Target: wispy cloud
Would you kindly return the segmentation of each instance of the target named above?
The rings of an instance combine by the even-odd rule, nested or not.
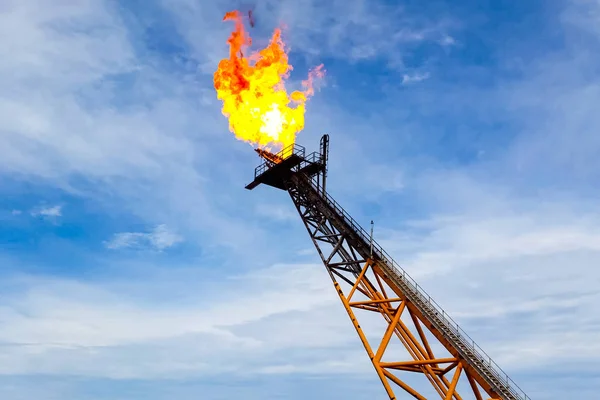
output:
[[[442,46],[453,46],[457,44],[457,43],[456,39],[449,35],[443,35],[439,42]]]
[[[100,285],[62,279],[26,279],[4,283],[19,286],[25,291],[4,298],[5,307],[0,310],[0,320],[5,328],[0,334],[5,359],[15,361],[1,364],[0,374],[26,373],[71,374],[122,379],[131,378],[156,378],[204,376],[224,372],[246,375],[249,370],[281,361],[283,349],[296,347],[300,343],[302,348],[324,350],[312,352],[311,359],[324,361],[333,356],[326,348],[353,342],[354,336],[346,328],[344,314],[337,313],[331,318],[331,306],[337,311],[338,301],[322,267],[313,265],[282,265],[242,275],[228,276],[229,280],[202,279],[202,272],[171,269],[168,281],[147,271],[134,281],[111,280]],[[178,296],[165,297],[160,306],[143,300],[149,294],[176,280]],[[169,362],[156,363],[149,360],[159,359],[164,351],[169,352]],[[299,330],[297,316],[310,315]],[[241,304],[245,305],[243,313],[236,312]],[[26,310],[32,317],[23,317],[22,310]],[[90,357],[95,359],[95,363],[83,362]],[[216,357],[221,361],[216,364],[210,361]],[[184,304],[180,301],[182,294],[187,298]]]
[[[289,204],[286,206],[278,204],[261,204],[263,203],[257,205],[256,212],[259,216],[277,221],[294,221],[298,219],[298,215],[294,207]]]
[[[37,208],[31,211],[30,214],[35,217],[53,218],[62,217],[62,205],[56,205],[56,206]],[[20,214],[20,211],[16,210],[16,214],[13,210],[13,214],[16,215]]]
[[[402,78],[402,82],[403,84],[407,84],[419,82],[423,81],[429,78],[430,74],[426,72],[423,73],[405,74],[404,74]]]
[[[384,2],[363,0],[336,0],[325,3],[317,0],[293,1],[282,1],[266,0],[256,4],[255,13],[260,20],[257,26],[258,32],[267,33],[270,27],[276,26],[285,21],[285,35],[291,46],[298,55],[312,59],[323,57],[333,57],[352,62],[375,60],[385,60],[393,69],[403,69],[405,47],[424,44],[435,45],[449,37],[449,31],[454,27],[447,22],[449,15],[443,15],[438,18],[416,18],[415,14],[408,12],[402,8]],[[212,15],[217,16],[227,8],[225,1],[218,1],[200,9],[195,2],[184,0],[177,0],[169,8],[174,11],[179,23],[178,27],[191,46],[195,49],[201,59],[216,58],[211,65],[219,58],[219,45],[211,38],[204,37],[203,30],[195,23],[200,15]],[[227,31],[222,25],[219,18],[215,18],[210,27],[224,37]]]
[[[116,233],[111,240],[105,242],[105,246],[110,249],[137,248],[151,248],[161,251],[173,246],[183,241],[183,237],[169,230],[165,223],[157,226],[150,232],[126,232]]]

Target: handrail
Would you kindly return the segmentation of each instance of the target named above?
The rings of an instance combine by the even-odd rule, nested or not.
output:
[[[295,171],[309,164],[317,164],[323,162],[321,154],[317,152],[313,152],[305,156],[305,149],[303,146],[296,144],[292,144],[273,155],[277,158],[284,160],[293,155],[297,155],[301,160],[298,166],[294,167]],[[264,173],[269,169],[277,165],[270,161],[265,161],[255,168],[254,177],[256,178]]]
[[[495,363],[487,353],[479,346],[475,342],[443,309],[440,305],[431,298],[403,268],[399,266],[385,250],[373,239],[373,250],[378,252],[380,257],[395,274],[408,284],[414,295],[417,295],[424,304],[431,306],[438,316],[445,329],[455,334],[456,338],[477,357],[479,362],[486,362],[489,369],[482,371],[485,373],[489,372],[497,381],[517,399],[526,400],[531,400],[519,386],[503,371],[499,365]],[[371,237],[354,219],[350,214],[343,209],[326,191],[323,197],[335,211],[344,218],[345,222],[352,227],[359,236],[369,244],[371,241]],[[309,178],[308,181],[318,194],[322,193],[315,187],[315,183]]]
[[[283,160],[293,155],[297,155],[304,159],[305,157],[305,147],[295,143],[287,146],[280,151],[274,155],[278,158]],[[256,178],[263,173],[272,166],[270,161],[266,161],[261,164],[255,168],[255,178]]]

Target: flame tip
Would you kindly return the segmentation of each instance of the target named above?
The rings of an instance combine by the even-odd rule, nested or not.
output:
[[[294,143],[298,132],[304,129],[305,104],[314,93],[313,83],[324,76],[324,65],[320,64],[309,71],[307,80],[302,81],[303,91],[293,91],[289,95],[285,87],[285,83],[294,67],[289,63],[281,28],[275,28],[268,45],[262,50],[245,55],[242,49],[251,45],[252,40],[245,30],[241,13],[235,10],[225,13],[224,20],[235,20],[235,28],[227,41],[230,47],[230,59],[223,59],[219,63],[213,79],[218,99],[223,102],[222,114],[229,119],[229,130],[239,139],[257,146],[254,150],[276,147],[286,147]]]

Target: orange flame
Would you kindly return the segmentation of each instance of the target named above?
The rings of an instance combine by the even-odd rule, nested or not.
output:
[[[301,82],[305,91],[295,91],[288,95],[283,82],[289,77],[289,72],[292,68],[288,61],[288,56],[285,50],[280,29],[275,30],[268,46],[258,52],[245,57],[242,50],[251,45],[251,39],[244,27],[241,14],[237,11],[227,12],[223,20],[235,20],[235,28],[228,40],[230,48],[229,58],[221,60],[214,74],[214,83],[218,99],[223,101],[222,114],[229,118],[229,129],[239,139],[268,150],[272,147],[283,148],[295,143],[296,134],[304,128],[305,105],[309,97],[314,94],[313,83],[315,78],[322,78],[324,75],[323,64],[310,71],[307,80]]]

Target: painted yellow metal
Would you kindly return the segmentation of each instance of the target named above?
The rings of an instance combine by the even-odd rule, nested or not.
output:
[[[377,373],[381,380],[383,385],[391,400],[396,400],[395,394],[389,384],[385,378],[384,371],[374,359],[373,351],[356,318],[347,299],[344,295],[342,290],[337,282],[334,282],[334,286],[360,338],[369,356],[372,361]]]
[[[458,382],[462,368],[462,364],[463,363],[459,362],[455,370],[454,376],[447,393],[446,396],[445,400],[451,400],[453,396],[454,393],[455,395],[456,386]]]
[[[406,371],[420,373],[425,376],[442,399],[451,399],[462,400],[461,396],[456,389],[459,378],[463,372],[468,378],[473,391],[473,396],[478,400],[482,399],[475,379],[468,375],[459,355],[454,353],[452,357],[436,358],[426,337],[423,326],[428,327],[418,311],[393,283],[383,274],[375,261],[369,259],[365,263],[352,285],[347,297],[338,282],[334,279],[334,286],[385,389],[390,399],[396,399],[393,389],[392,384],[398,385],[413,397],[419,399],[427,399],[422,394],[395,375],[392,371]],[[387,327],[375,353],[371,344],[364,333],[354,312],[353,308],[379,312],[387,322]],[[403,345],[413,360],[402,360],[391,362],[383,362],[382,359],[391,340],[395,335]],[[414,334],[401,318],[407,310],[414,325]],[[368,300],[349,301],[359,292],[366,296]],[[383,282],[398,296],[388,297]],[[374,276],[376,284],[371,283],[367,275],[368,270]],[[444,375],[453,370],[455,371],[451,382]],[[451,351],[452,347],[442,341],[442,345]],[[399,302],[397,306],[392,305]],[[481,387],[486,390],[485,386]]]

